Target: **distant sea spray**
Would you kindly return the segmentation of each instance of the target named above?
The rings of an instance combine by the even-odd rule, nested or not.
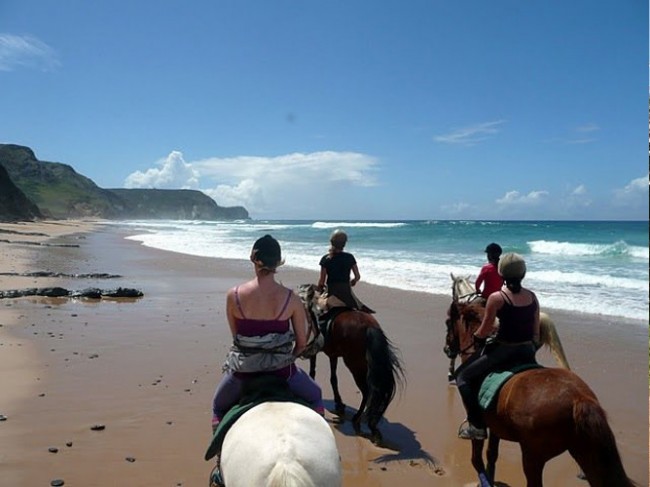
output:
[[[327,252],[330,232],[339,227],[349,234],[347,249],[356,256],[362,276],[362,281],[392,288],[450,296],[450,273],[469,276],[473,281],[485,260],[484,247],[491,242],[498,242],[506,252],[514,251],[524,255],[528,267],[526,285],[536,292],[543,308],[627,318],[648,323],[648,289],[649,273],[648,222],[577,222],[519,221],[338,221],[248,220],[231,222],[183,221],[133,221],[112,223],[127,227],[132,239],[154,248],[200,256],[231,259],[247,259],[254,239],[268,232],[281,241],[286,265],[312,270],[316,281],[319,272],[318,261]],[[363,294],[362,285],[357,292]]]

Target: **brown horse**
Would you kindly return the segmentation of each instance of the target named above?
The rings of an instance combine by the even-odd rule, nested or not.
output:
[[[528,487],[542,487],[544,463],[567,450],[580,466],[591,487],[619,487],[636,485],[626,476],[613,433],[607,421],[605,412],[600,405],[593,391],[574,373],[569,370],[560,368],[536,368],[517,373],[503,385],[495,405],[483,414],[489,431],[486,468],[483,459],[484,440],[472,440],[472,464],[478,474],[481,487],[493,486],[500,439],[518,442],[521,449],[523,467]],[[477,303],[462,303],[453,300],[448,312],[447,343],[458,342],[461,351],[472,352],[473,333],[481,323],[484,307]],[[461,356],[461,360],[468,358],[467,354]]]
[[[358,435],[361,431],[361,420],[364,413],[371,433],[370,439],[375,443],[381,443],[382,436],[377,426],[395,395],[398,388],[404,385],[405,379],[402,364],[396,348],[386,336],[376,319],[370,314],[357,310],[346,309],[336,315],[324,340],[322,351],[330,358],[330,381],[333,392],[336,411],[342,417],[346,408],[339,393],[337,373],[338,358],[341,358],[351,373],[355,383],[363,396],[357,412],[352,419],[352,424]],[[317,338],[321,332],[317,322],[318,309],[316,295],[316,286],[312,284],[299,285],[299,294],[305,306],[311,327],[310,335]],[[310,376],[314,379],[316,372],[316,353],[310,353]]]

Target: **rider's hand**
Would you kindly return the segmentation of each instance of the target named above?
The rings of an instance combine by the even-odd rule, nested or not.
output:
[[[487,339],[487,337],[480,337],[475,334],[473,336],[473,342],[475,349],[481,349],[485,346]]]

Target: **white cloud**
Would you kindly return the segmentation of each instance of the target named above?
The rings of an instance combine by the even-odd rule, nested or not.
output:
[[[485,140],[498,133],[500,130],[499,126],[506,122],[503,120],[498,120],[496,121],[486,122],[457,129],[445,134],[434,136],[434,140],[437,142],[453,144],[472,145]]]
[[[630,181],[625,187],[614,190],[615,202],[617,205],[632,206],[642,205],[647,208],[649,189],[649,180],[648,176],[641,176],[643,177],[636,178]]]
[[[328,151],[309,153],[293,153],[274,157],[254,156],[242,156],[226,158],[215,157],[186,163],[181,153],[175,150],[165,159],[159,162],[160,168],[150,168],[144,172],[138,171],[128,176],[124,187],[182,187],[199,188],[214,199],[220,206],[244,206],[253,217],[267,216],[277,218],[294,217],[310,209],[315,214],[324,214],[327,210],[334,214],[349,213],[355,206],[356,193],[365,188],[377,185],[376,172],[378,163],[375,158],[362,153]]]
[[[587,194],[587,190],[586,187],[582,184],[579,185],[571,191],[571,195],[577,196],[581,196]]]
[[[440,206],[441,209],[445,214],[458,216],[459,215],[463,215],[471,212],[474,208],[469,203],[463,202],[459,202]]]
[[[579,126],[574,129],[578,132],[584,133],[593,132],[600,130],[600,128],[597,124],[593,123],[587,123],[587,124],[580,126]]]
[[[531,205],[537,205],[544,202],[549,193],[546,191],[532,191],[527,194],[522,194],[518,191],[514,190],[506,193],[503,197],[496,200],[496,203],[500,205],[512,206]]]
[[[161,168],[151,168],[143,172],[137,171],[129,175],[126,179],[124,185],[127,188],[187,189],[194,189],[198,188],[198,180],[199,176],[197,171],[184,161],[182,153],[177,151],[172,151],[167,157],[156,162]]]
[[[0,71],[12,71],[19,68],[32,68],[47,71],[57,68],[60,64],[58,57],[55,51],[45,43],[34,37],[29,35],[21,36],[0,33]]]

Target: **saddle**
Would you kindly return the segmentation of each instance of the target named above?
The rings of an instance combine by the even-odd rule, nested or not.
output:
[[[295,402],[306,406],[311,407],[308,403],[291,392],[285,379],[272,375],[262,375],[248,379],[244,382],[241,399],[238,404],[232,407],[224,416],[213,435],[212,439],[204,456],[205,461],[209,460],[220,453],[226,435],[229,430],[240,417],[246,412],[256,406],[265,402]]]
[[[488,410],[495,402],[498,397],[500,390],[507,381],[516,374],[523,371],[536,368],[542,368],[544,367],[536,363],[526,363],[524,364],[519,364],[505,370],[490,372],[482,382],[479,391],[479,404],[484,411]]]

